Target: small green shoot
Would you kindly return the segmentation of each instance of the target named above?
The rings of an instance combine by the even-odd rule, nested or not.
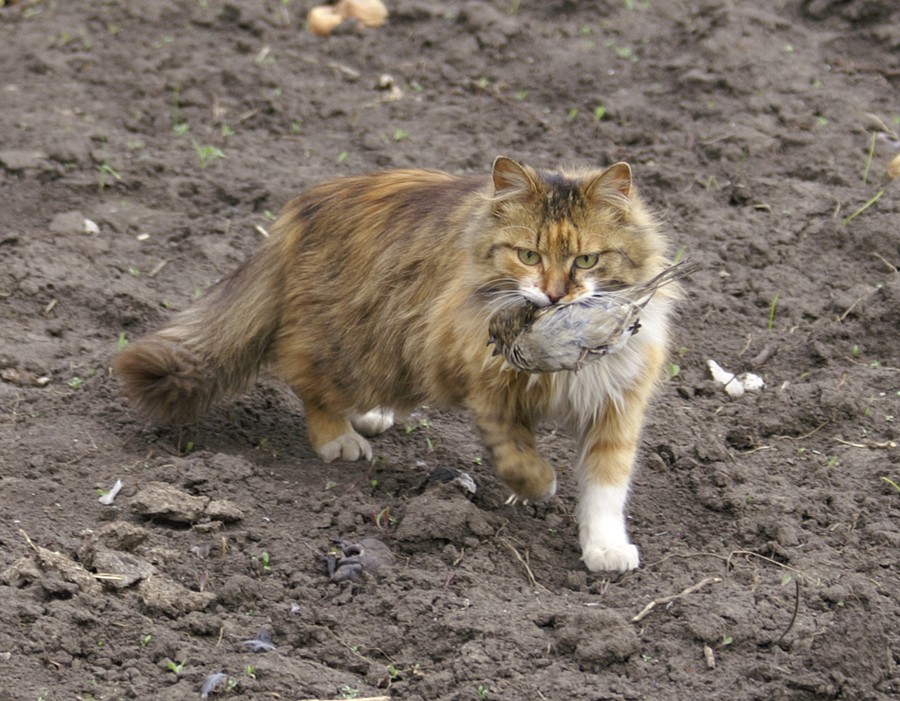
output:
[[[183,671],[186,661],[179,662],[175,662],[167,659],[166,664],[167,669],[177,675],[181,675]]]
[[[262,565],[263,570],[267,572],[271,570],[271,565],[270,556],[267,551],[263,551],[260,556],[260,561]]]
[[[775,296],[773,298],[769,308],[767,328],[771,331],[774,327],[774,324],[777,306],[780,297],[780,293],[776,292]]]
[[[119,333],[117,343],[117,350],[121,351],[128,345],[128,341],[126,335],[124,331]]]
[[[192,138],[192,144],[197,155],[199,163],[201,169],[205,169],[213,160],[221,158],[226,158],[225,154],[217,147],[209,145],[202,145]]]
[[[896,482],[890,478],[886,476],[882,476],[881,479],[886,483],[892,487],[900,493],[900,485]]]
[[[346,162],[349,157],[349,151],[343,151],[338,154],[336,159],[336,163],[339,164]]]
[[[392,681],[396,680],[400,677],[400,673],[397,667],[393,664],[388,664],[387,671]]]
[[[515,92],[515,98],[520,101],[525,100],[529,94],[529,90],[525,89],[520,89]]]
[[[667,363],[666,370],[668,379],[673,379],[679,376],[681,369],[680,365],[673,362]]]
[[[578,115],[579,114],[579,110],[577,108],[573,107],[568,110],[567,115],[567,120],[570,121],[574,120]]]
[[[340,695],[342,699],[354,699],[358,698],[360,694],[359,690],[348,685],[343,685],[339,690]]]
[[[599,121],[603,119],[607,112],[607,108],[603,105],[599,105],[595,107],[593,114],[595,120]]]
[[[142,648],[147,648],[152,640],[152,634],[148,633],[140,638],[140,644]]]
[[[406,129],[399,128],[394,131],[392,138],[394,142],[398,142],[403,140],[409,137],[409,133]]]
[[[886,189],[880,189],[876,194],[846,218],[843,221],[842,225],[846,227],[850,222],[878,201],[884,193]]]
[[[686,253],[687,247],[688,246],[684,245],[677,250],[673,259],[673,265],[681,262],[684,258]]]
[[[77,390],[83,386],[84,380],[78,376],[74,376],[67,381],[67,385],[73,390]]]
[[[480,684],[477,688],[478,698],[482,701],[487,701],[489,698],[489,691],[488,687]]]
[[[254,665],[248,664],[245,668],[245,673],[251,678],[255,680],[256,678],[256,669]]]
[[[108,160],[105,160],[99,167],[98,188],[102,191],[113,181],[121,181],[121,176],[110,164]]]

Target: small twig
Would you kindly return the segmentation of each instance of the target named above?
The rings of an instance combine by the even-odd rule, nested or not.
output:
[[[776,640],[771,644],[775,645],[779,644],[785,637],[794,625],[798,616],[800,601],[800,580],[795,578],[796,591],[794,607],[792,616],[786,628]]]
[[[19,531],[25,540],[28,545],[36,552],[38,552],[38,548],[34,544],[24,529],[20,528]]]
[[[157,263],[154,267],[148,274],[148,277],[152,278],[159,274],[162,270],[169,262],[166,258]]]
[[[355,697],[355,701],[391,701],[391,697],[387,696],[379,696],[375,697]],[[299,701],[344,701],[341,699],[303,699]]]
[[[898,274],[900,271],[897,267],[892,264],[883,256],[876,252],[871,254],[878,258],[890,269],[893,274]]]
[[[778,439],[783,439],[796,441],[799,440],[803,440],[810,437],[826,426],[830,422],[826,421],[811,431],[806,434],[797,437],[784,435],[778,436],[774,437]]]
[[[667,604],[674,601],[689,595],[710,584],[722,581],[722,577],[707,577],[693,585],[676,594],[654,600],[647,604],[644,609],[632,618],[631,622],[636,623],[642,620],[657,606],[663,604]]]
[[[775,344],[767,344],[756,356],[749,361],[750,366],[752,369],[756,369],[760,367],[775,356],[778,351],[778,346]]]
[[[515,547],[505,538],[498,539],[511,549],[515,556],[524,567],[529,580],[534,587],[542,589],[549,592],[549,590],[541,585],[537,582],[531,569],[527,561],[521,555]]]
[[[882,188],[875,195],[862,205],[850,215],[843,220],[843,226],[847,226],[850,222],[879,200],[886,190]]]
[[[857,448],[882,449],[889,449],[897,447],[897,443],[893,441],[888,441],[865,443],[856,443],[848,441],[835,437],[834,440],[844,445]]]
[[[879,288],[876,289],[863,295],[854,301],[842,314],[839,318],[839,322],[843,322],[848,315],[861,303],[879,291]]]
[[[739,555],[752,556],[791,572],[795,574],[799,577],[810,582],[818,581],[798,569],[780,562],[774,559],[753,551],[745,550],[736,550],[731,552],[726,560],[726,568],[731,570],[731,561],[735,555]]]

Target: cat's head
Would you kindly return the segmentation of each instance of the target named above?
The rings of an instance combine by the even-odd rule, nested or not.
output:
[[[599,292],[646,280],[658,273],[663,263],[663,240],[635,191],[629,165],[618,163],[604,170],[541,172],[502,156],[495,160],[492,173],[491,222],[479,235],[475,248],[481,273],[491,279],[487,287],[498,293],[502,299],[518,296],[541,306],[571,303]]]

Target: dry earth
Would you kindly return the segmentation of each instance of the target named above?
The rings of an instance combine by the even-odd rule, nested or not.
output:
[[[900,693],[900,486],[897,444],[900,419],[900,185],[884,175],[900,144],[900,9],[886,0],[435,2],[391,0],[389,24],[375,31],[343,26],[327,40],[306,33],[301,0],[7,0],[0,9],[0,662],[0,699],[198,699],[209,674],[223,674],[208,698],[321,699],[382,696],[419,701],[483,699],[889,699]],[[629,522],[646,564],[616,581],[590,574],[581,567],[573,518],[572,444],[548,426],[541,443],[563,471],[559,497],[541,506],[509,506],[466,416],[426,409],[377,441],[372,465],[319,464],[305,441],[302,406],[272,379],[182,436],[143,425],[130,412],[107,369],[118,344],[150,330],[245,258],[288,197],[318,180],[392,166],[423,166],[482,173],[501,152],[541,167],[627,160],[679,249],[701,265],[682,304],[670,374],[648,419]],[[356,581],[330,582],[324,560],[338,538],[352,544],[367,538],[382,567]],[[708,358],[733,371],[754,370],[765,379],[765,389],[733,400],[708,375]],[[465,470],[478,484],[477,494],[426,479],[437,467]],[[97,500],[119,478],[125,485],[111,506]]]

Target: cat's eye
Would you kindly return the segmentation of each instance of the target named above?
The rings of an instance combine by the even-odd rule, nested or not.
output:
[[[526,265],[533,266],[541,262],[541,258],[540,254],[532,250],[522,249],[518,249],[518,257],[520,261]]]
[[[599,258],[599,254],[581,254],[574,259],[574,266],[580,269],[589,269],[594,267],[597,265]]]

